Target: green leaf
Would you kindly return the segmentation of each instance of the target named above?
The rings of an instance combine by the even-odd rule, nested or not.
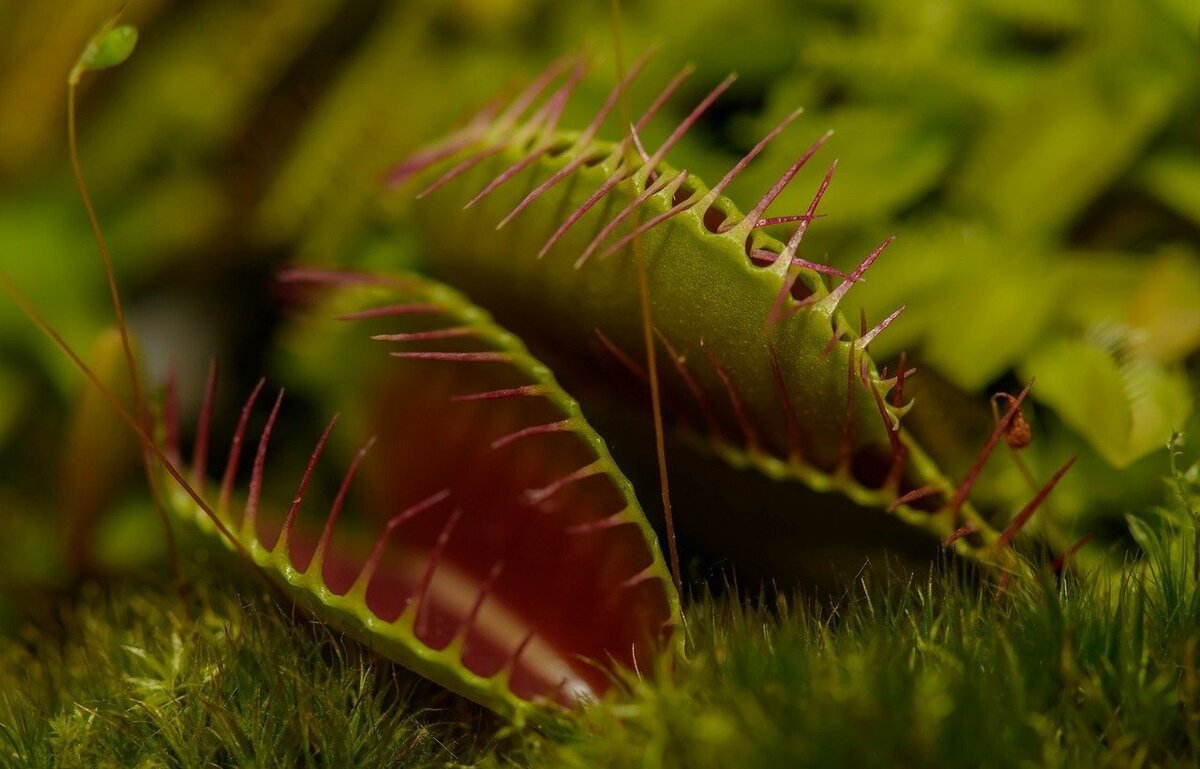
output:
[[[1137,181],[1155,198],[1192,222],[1200,224],[1200,157],[1196,153],[1182,150],[1164,152],[1147,159],[1137,174]]]
[[[956,183],[958,193],[990,214],[1017,236],[1041,237],[1067,226],[1132,165],[1145,145],[1168,122],[1176,101],[1189,85],[1186,70],[1170,61],[1177,51],[1167,45],[1154,56],[1136,57],[1123,49],[1098,45],[1078,48],[1037,82],[1025,99],[994,120],[974,138]],[[1134,16],[1128,27],[1132,41],[1144,40],[1149,33]]]
[[[1064,422],[1089,442],[1114,467],[1124,467],[1164,445],[1168,437],[1187,420],[1192,408],[1187,378],[1180,370],[1143,359],[1119,361],[1114,353],[1097,344],[1081,339],[1060,338],[1046,344],[1027,359],[1021,368],[1021,378],[1037,378],[1032,397],[1056,410]]]
[[[1194,252],[1182,248],[1165,251],[1158,259],[1144,266],[1141,282],[1133,288],[1127,317],[1130,325],[1144,331],[1140,349],[1143,353],[1163,362],[1173,362],[1183,360],[1200,346],[1200,264]]]
[[[810,125],[832,128],[831,157],[841,156],[835,179],[822,202],[822,210],[832,215],[825,227],[849,227],[888,218],[928,194],[939,184],[953,157],[955,138],[935,119],[896,110],[891,104],[866,106],[849,106],[830,111],[810,121]],[[801,154],[813,139],[815,130],[788,132],[779,138],[762,163],[750,170],[746,187],[755,191],[768,188],[774,182],[779,169]],[[828,167],[828,159],[824,162],[814,162],[798,173],[795,181],[782,192],[776,204],[777,210],[805,210]],[[782,118],[784,104],[796,105],[800,101],[780,101],[780,109],[774,111],[756,128],[759,136]]]
[[[1153,256],[1143,254],[1083,252],[1065,256],[1062,262],[1066,280],[1073,290],[1063,293],[1064,303],[1059,307],[1064,327],[1088,328],[1101,324],[1117,323],[1131,330],[1129,342],[1136,354],[1167,365],[1183,360],[1200,346],[1200,262],[1194,252],[1183,247],[1173,247]]]
[[[958,222],[938,222],[901,231],[894,251],[872,267],[872,274],[849,293],[847,313],[854,318],[862,306],[869,317],[882,317],[902,303],[909,309],[871,347],[877,358],[886,360],[904,351],[919,351],[920,358],[956,386],[968,392],[979,392],[1016,363],[1046,334],[1064,292],[1062,277],[1056,265],[1042,251],[1006,244],[1004,237],[988,227]]]

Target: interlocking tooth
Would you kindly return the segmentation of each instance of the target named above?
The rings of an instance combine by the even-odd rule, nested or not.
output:
[[[553,145],[553,136],[568,100],[586,71],[586,64],[581,61],[576,67],[568,81],[553,95],[541,112],[531,121],[531,125],[541,125],[540,136],[536,147],[515,163],[506,169],[466,203],[463,208],[467,210],[547,153]],[[519,134],[513,143],[518,144],[522,143],[522,138]]]
[[[536,384],[515,387],[453,396],[450,401],[457,402],[469,402],[502,399],[527,396],[539,396],[545,394],[545,388]]]
[[[263,476],[266,454],[271,434],[282,404],[284,390],[281,388],[270,412],[260,437],[257,450],[253,461],[247,501],[243,511],[242,530],[244,537],[257,539],[257,514],[261,496]]]
[[[528,426],[502,436],[492,441],[491,448],[498,449],[524,438],[571,430],[572,424],[570,418],[548,423]]]
[[[418,592],[414,599],[417,608],[414,624],[414,634],[419,640],[428,635],[428,619],[429,613],[427,597],[436,568],[444,553],[453,532],[463,515],[463,508],[456,508],[447,519],[439,533],[429,557],[426,567],[421,579]]]
[[[518,95],[510,105],[495,121],[491,126],[493,134],[503,134],[512,128],[524,113],[550,84],[569,67],[572,61],[572,56],[563,56],[554,61]]]
[[[815,215],[817,209],[832,180],[837,164],[836,159],[829,168],[818,188],[809,206],[806,219],[802,220],[789,240],[780,256],[780,260],[785,264],[782,282],[768,317],[767,324],[768,328],[775,325],[782,319],[785,302],[791,295],[800,273],[798,267],[813,264],[805,260],[800,260],[797,256],[798,249],[808,229],[809,223]],[[798,306],[805,306],[806,302],[801,301]]]
[[[790,114],[751,149],[744,157],[740,159],[710,191],[701,197],[698,191],[684,201],[647,221],[606,250],[602,256],[607,256],[624,247],[635,237],[644,233],[684,211],[697,206],[703,213],[716,201],[732,181],[787,127],[802,113],[803,109],[797,109]]]
[[[687,65],[672,79],[632,128],[630,134],[618,144],[613,153],[619,160],[618,167],[593,194],[570,215],[565,220],[538,252],[538,259],[543,258],[546,254],[580,218],[622,181],[635,172],[629,168],[623,155],[630,145],[631,137],[644,128],[681,84],[694,70],[693,65]]]
[[[503,96],[497,96],[471,119],[466,126],[456,132],[444,143],[415,153],[392,169],[385,178],[386,184],[396,188],[428,168],[451,157],[480,140],[499,111],[503,101]]]
[[[898,318],[906,309],[907,305],[902,305],[894,311],[872,328],[864,332],[854,343],[861,351],[865,352],[870,344]]]
[[[569,215],[555,231],[538,252],[537,259],[543,259],[549,251],[567,232],[576,223],[593,207],[613,190],[628,174],[623,164],[607,178],[597,190]]]
[[[309,458],[308,462],[299,482],[298,487],[284,522],[276,548],[282,547],[282,553],[289,554],[288,545],[302,503],[316,465],[323,453],[328,440],[340,417],[340,414],[334,414],[320,436]]]
[[[325,554],[331,540],[333,531],[345,502],[349,489],[361,463],[376,443],[374,435],[358,450],[347,469],[329,512],[319,540],[311,560],[305,572],[311,574],[315,568],[315,573],[320,577]]]
[[[601,229],[577,259],[574,265],[575,269],[581,268],[596,250],[612,232],[627,218],[631,215],[651,197],[665,190],[672,196],[688,177],[688,173],[685,168],[669,179],[662,175],[645,189],[642,193],[637,196],[609,222]]]
[[[596,460],[558,478],[541,488],[527,490],[525,494],[526,500],[531,504],[537,505],[543,502],[567,486],[603,472],[602,462]]]
[[[507,363],[512,362],[512,355],[506,352],[486,351],[453,352],[445,351],[397,351],[389,353],[392,357],[405,359],[432,360],[447,362],[486,362]]]
[[[1071,468],[1078,459],[1078,455],[1074,455],[1065,462],[1038,491],[1026,506],[1015,516],[1011,522],[1001,533],[995,544],[996,549],[1000,550],[1008,547],[1062,478]]]
[[[215,397],[218,378],[218,365],[215,359],[210,360],[192,453],[193,470],[192,475],[192,486],[197,489],[201,489],[205,483],[207,468],[207,463]]]
[[[484,602],[502,573],[504,569],[504,561],[497,561],[490,570],[488,575],[482,583],[466,619],[462,624],[458,636],[463,643],[463,652],[466,652],[466,642],[472,630],[476,623]]]
[[[593,158],[590,148],[597,132],[626,89],[633,81],[656,49],[652,48],[644,54],[618,86],[613,89],[605,103],[575,144],[577,157],[526,195],[518,205],[499,221],[495,229],[500,229],[547,191]],[[635,130],[648,124],[670,96],[694,69],[689,65],[679,72],[643,114],[636,125]],[[628,146],[627,141],[621,142],[612,154],[620,159]]]
[[[243,407],[232,440],[218,499],[217,513],[222,516],[227,512],[232,495],[234,482],[240,460],[240,455],[251,410],[265,384],[265,378],[260,378]]]
[[[564,57],[557,60],[529,85],[497,119],[487,133],[498,138],[489,142],[487,146],[455,165],[417,195],[418,199],[426,197],[489,158],[494,156],[506,148],[512,140],[507,134],[516,124],[520,117],[552,82],[570,65],[570,57]],[[517,132],[525,140],[550,119],[552,110],[544,106]]]
[[[849,277],[835,288],[823,299],[815,304],[826,314],[832,314],[855,283],[864,280],[866,273],[884,251],[896,240],[896,236],[890,236],[874,249],[862,260]]]
[[[760,199],[751,211],[740,220],[720,229],[719,233],[734,232],[737,239],[743,239],[749,235],[752,228],[763,216],[770,205],[783,191],[799,171],[808,161],[828,140],[832,135],[833,131],[827,131],[824,135],[811,145],[784,173],[776,182]]]
[[[998,423],[974,462],[955,491],[950,507],[953,523],[957,527],[960,521],[962,508],[979,477],[982,470],[995,448],[1000,438],[1006,433],[1021,405],[1030,392],[1033,383],[1032,379],[1013,400],[1004,415]]]
[[[712,105],[736,81],[736,75],[730,74],[704,97],[698,105],[688,114],[655,152],[646,161],[642,169],[635,175],[641,188],[650,173],[656,171],[658,164],[665,159],[666,155],[686,134]]]
[[[411,506],[390,518],[383,528],[364,565],[356,579],[356,583],[352,590],[357,589],[365,593],[380,563],[386,547],[396,530],[405,523],[433,508],[450,497],[451,493],[449,489],[443,489]]]
[[[476,335],[477,330],[469,326],[456,326],[423,331],[381,334],[377,334],[370,337],[373,341],[400,342],[409,342],[468,337]]]
[[[906,448],[900,439],[899,430],[899,420],[893,417],[879,388],[871,385],[871,391],[892,450],[893,463],[885,483],[885,488],[893,489],[897,488],[902,476],[908,453]]]

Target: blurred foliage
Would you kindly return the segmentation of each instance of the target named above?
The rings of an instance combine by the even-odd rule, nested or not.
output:
[[[1200,346],[1200,221],[1191,210],[1200,196],[1200,64],[1196,9],[1179,2],[921,2],[826,3],[832,14],[799,52],[791,74],[778,79],[754,128],[762,130],[798,102],[810,106],[808,118],[837,130],[838,176],[823,205],[830,217],[813,230],[812,253],[848,266],[886,233],[899,233],[897,245],[850,297],[848,312],[876,319],[902,303],[908,310],[872,348],[884,360],[906,349],[939,378],[962,391],[982,394],[1036,376],[1033,397],[1041,404],[1038,452],[1053,463],[1076,451],[1094,452],[1104,462],[1084,464],[1057,500],[1058,514],[1092,515],[1099,506],[1118,514],[1147,504],[1160,490],[1133,465],[1162,446],[1172,430],[1195,426],[1197,351]],[[742,184],[761,186],[770,183],[770,169],[803,149],[804,139],[793,133],[750,175]],[[780,205],[799,211],[825,169],[816,166],[790,187]],[[1091,495],[1079,486],[1098,482],[1089,465],[1102,474],[1129,468],[1125,487]],[[1021,484],[995,483],[993,502],[1029,493]],[[932,411],[918,409],[919,431],[944,429]]]
[[[850,297],[847,313],[877,319],[904,303],[908,311],[872,347],[882,361],[908,349],[926,373],[918,430],[953,472],[990,424],[986,393],[1036,375],[1036,439],[1028,461],[1042,471],[1076,451],[1085,455],[1052,502],[1078,526],[1124,526],[1121,515],[1160,498],[1154,452],[1175,428],[1200,429],[1195,410],[1200,362],[1200,16],[1193,0],[805,0],[750,0],[740,3],[625,0],[619,40],[627,59],[654,40],[665,45],[632,97],[639,104],[687,59],[699,68],[655,129],[662,133],[729,69],[741,76],[727,97],[672,155],[675,163],[715,180],[765,131],[798,104],[808,111],[735,185],[730,196],[746,205],[824,129],[837,131],[823,159],[841,161],[820,220],[806,239],[807,256],[848,266],[890,233],[901,239]],[[151,376],[179,371],[185,419],[196,410],[207,357],[219,356],[238,393],[263,370],[282,300],[270,276],[284,262],[405,265],[416,248],[401,213],[384,215],[376,203],[381,177],[391,164],[563,52],[589,50],[601,64],[568,108],[563,125],[579,125],[594,112],[612,80],[614,37],[610,3],[498,0],[133,0],[121,20],[142,30],[137,52],[118,69],[82,79],[80,150]],[[101,273],[66,163],[65,78],[91,35],[113,9],[110,1],[0,2],[0,236],[5,268],[76,346],[90,348],[112,317]],[[79,401],[80,379],[6,302],[0,305],[0,529],[52,549],[61,528],[65,432]],[[998,465],[982,491],[994,505],[1010,505],[1029,490],[1011,467]],[[825,167],[814,161],[775,205],[779,215],[803,211]],[[44,584],[45,558],[25,567],[6,561],[0,588]]]

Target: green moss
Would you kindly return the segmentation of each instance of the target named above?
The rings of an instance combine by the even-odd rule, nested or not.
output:
[[[693,602],[688,617],[688,654],[671,667],[647,661],[640,674],[629,673],[623,693],[550,732],[506,730],[502,722],[321,627],[280,610],[257,581],[233,578],[224,559],[193,569],[189,620],[172,591],[138,584],[81,590],[54,629],[29,630],[0,654],[0,763],[23,766],[436,766],[455,765],[552,767],[1031,766],[1194,766],[1200,758],[1200,684],[1196,672],[1200,627],[1200,592],[1192,574],[1193,535],[1184,501],[1178,509],[1157,514],[1158,528],[1132,524],[1149,556],[1116,582],[1046,580],[1013,585],[1001,596],[946,571],[918,580],[888,577],[885,569],[868,570],[859,586],[828,603],[778,598],[748,606],[710,596]],[[1178,488],[1187,499],[1195,480],[1177,473]]]
[[[1039,582],[1017,583],[999,595],[944,571],[925,580],[869,577],[825,607],[776,600],[772,606],[752,608],[704,600],[689,613],[689,658],[652,685],[632,675],[627,700],[592,710],[582,718],[586,737],[569,742],[532,742],[533,764],[549,766],[675,767],[914,766],[1195,766],[1200,759],[1200,685],[1196,671],[1200,624],[1200,590],[1195,569],[1198,464],[1184,471],[1171,462],[1173,507],[1154,511],[1153,525],[1132,518],[1129,524],[1146,556],[1113,581],[1091,579],[1060,581],[1048,574]]]
[[[431,767],[473,761],[488,745],[499,723],[494,717],[316,624],[279,610],[275,598],[256,581],[241,580],[241,590],[231,589],[228,560],[194,570],[188,611],[163,579],[152,585],[86,586],[61,613],[56,629],[27,629],[0,651],[0,764],[25,767],[378,766]]]

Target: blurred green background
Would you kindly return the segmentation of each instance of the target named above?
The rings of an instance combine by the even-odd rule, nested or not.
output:
[[[673,162],[712,182],[796,105],[807,111],[730,189],[743,208],[825,129],[837,132],[818,161],[802,172],[772,209],[778,215],[802,212],[829,160],[841,160],[820,220],[806,240],[810,257],[850,266],[888,234],[900,239],[844,307],[850,317],[881,318],[901,303],[909,310],[872,348],[882,362],[906,349],[921,368],[914,427],[952,473],[959,472],[992,419],[986,395],[1036,375],[1036,439],[1028,454],[1034,469],[1051,468],[1076,451],[1083,457],[1053,501],[1074,528],[1121,539],[1124,513],[1149,509],[1162,494],[1163,447],[1173,430],[1195,428],[1200,364],[1200,9],[1193,0],[744,0],[740,3],[623,0],[619,30],[626,59],[656,41],[664,46],[632,97],[640,104],[686,60],[699,68],[658,125],[663,133],[729,70],[740,74],[734,88],[672,154]],[[123,18],[141,29],[139,48],[122,67],[85,78],[80,95],[80,151],[149,373],[160,381],[172,367],[179,373],[185,420],[195,413],[209,356],[223,361],[227,414],[269,361],[283,301],[272,274],[288,262],[404,268],[417,248],[402,211],[378,203],[382,176],[395,161],[446,132],[504,87],[520,82],[562,53],[590,51],[598,65],[573,99],[562,123],[579,126],[597,109],[614,77],[614,25],[610,3],[542,0],[132,0]],[[131,440],[85,393],[79,374],[6,302],[0,304],[0,592],[9,615],[44,590],[69,585],[79,568],[103,572],[145,565],[162,553]],[[71,341],[119,379],[106,285],[66,161],[66,75],[86,40],[114,9],[112,1],[0,2],[0,256],[5,268]],[[1028,487],[1010,472],[989,478],[981,502],[1001,506],[1028,495]]]

